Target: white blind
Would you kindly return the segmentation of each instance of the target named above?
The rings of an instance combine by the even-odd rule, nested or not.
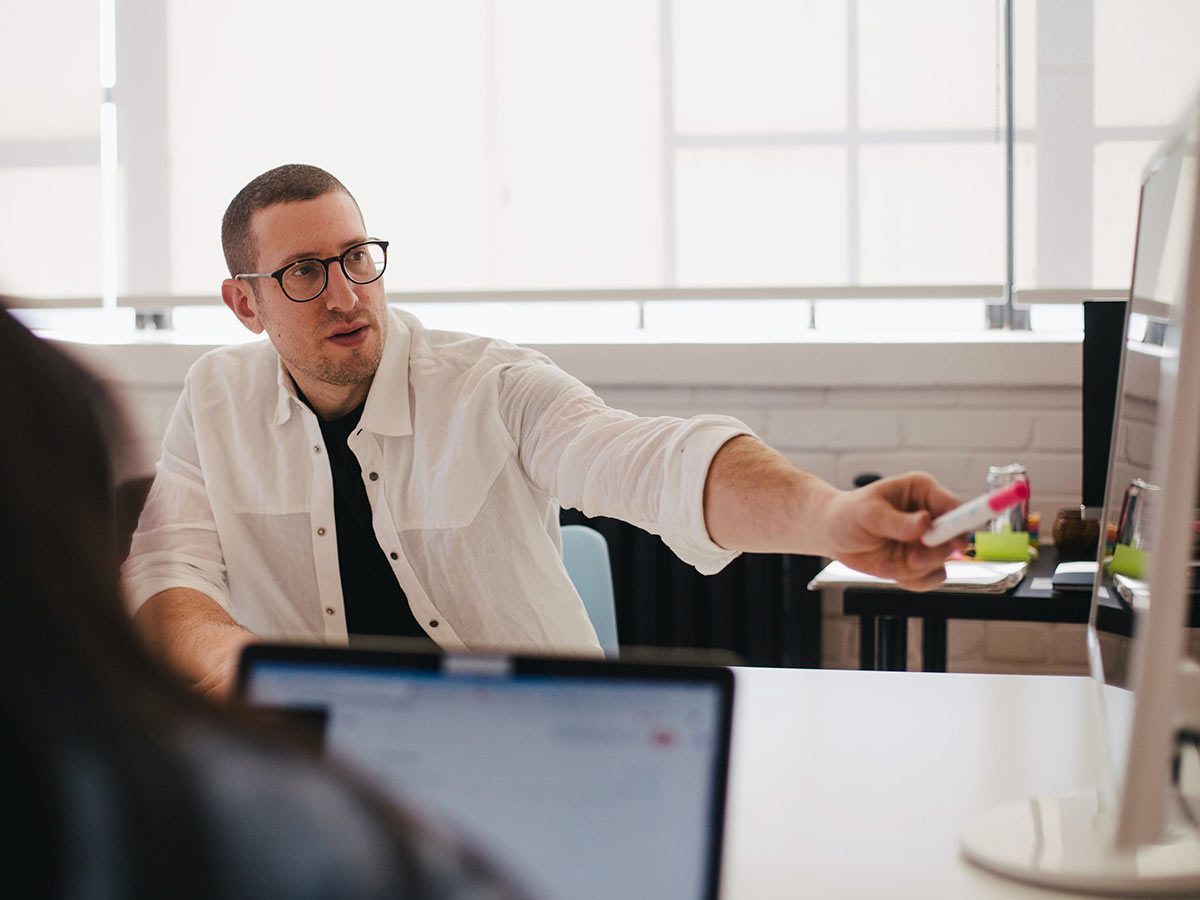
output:
[[[364,0],[345,10],[314,0],[277,5],[226,0],[168,0],[162,7],[117,0],[121,167],[117,247],[123,292],[214,296],[224,270],[219,244],[219,218],[235,191],[256,174],[286,161],[309,161],[334,171],[359,198],[373,232],[392,241],[391,291],[610,288],[998,284],[1005,276],[1002,0],[419,0]],[[1119,287],[1128,283],[1137,193],[1142,166],[1200,82],[1200,3],[1185,0],[1014,0],[1016,281],[1019,287]],[[0,1],[17,40],[0,57],[0,74],[18,87],[0,99],[0,290],[36,296],[97,296],[102,268],[101,205],[98,141],[98,0]],[[51,266],[31,266],[49,234],[65,235],[71,249]]]
[[[1018,110],[1030,129],[1021,137],[1034,154],[1030,166],[1019,169],[1018,204],[1018,286],[1046,288],[1069,287],[1127,288],[1130,281],[1139,186],[1145,164],[1200,86],[1200,58],[1195,45],[1200,32],[1200,3],[1190,0],[1026,0],[1017,5],[1018,17],[1033,23],[1037,52],[1022,64],[1031,67],[1038,94],[1033,99],[1017,94]],[[1020,213],[1021,200],[1032,207]]]
[[[235,191],[255,174],[286,161],[309,161],[333,170],[359,198],[372,230],[394,242],[389,290],[997,282],[1004,276],[1003,155],[996,92],[1000,64],[995,0],[690,0],[686,2],[513,0],[468,3],[362,2],[344,14],[314,2],[293,3],[286,18],[264,5],[227,0],[170,0],[167,21],[171,291],[210,293],[223,273],[217,238],[219,216]],[[254,40],[255,53],[239,55],[236,67],[211,49],[235,37]]]
[[[0,20],[4,21],[5,46],[0,55],[0,132],[0,286],[0,292],[35,297],[99,296],[101,268],[99,150],[100,95],[99,80],[99,13],[97,0],[47,0],[31,4],[22,0],[0,0]]]

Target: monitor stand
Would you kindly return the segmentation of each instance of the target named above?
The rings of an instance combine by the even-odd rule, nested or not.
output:
[[[996,874],[1045,887],[1083,892],[1138,896],[1191,894],[1200,891],[1200,833],[1195,825],[1186,823],[1180,809],[1171,809],[1171,822],[1158,842],[1122,852],[1113,848],[1114,817],[1111,811],[1101,811],[1097,792],[1072,796],[1038,797],[990,809],[969,821],[961,833],[962,853],[968,860]]]

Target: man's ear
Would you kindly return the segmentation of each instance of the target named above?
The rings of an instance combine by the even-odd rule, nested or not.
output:
[[[264,324],[257,311],[258,298],[253,295],[253,289],[247,281],[239,279],[229,278],[223,281],[221,287],[221,296],[226,306],[231,309],[245,327],[254,334],[261,334],[265,328]]]

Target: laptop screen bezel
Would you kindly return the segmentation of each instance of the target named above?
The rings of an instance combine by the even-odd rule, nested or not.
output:
[[[340,669],[391,669],[422,672],[442,672],[447,676],[488,674],[500,679],[534,676],[554,676],[602,681],[638,681],[657,684],[697,683],[717,688],[719,700],[715,756],[711,782],[704,899],[717,900],[723,854],[732,733],[734,673],[725,666],[632,662],[579,657],[494,654],[441,653],[432,651],[350,648],[308,644],[256,643],[243,648],[237,672],[236,696],[245,706],[255,706],[249,697],[250,681],[257,665],[281,663],[304,666],[335,666]]]

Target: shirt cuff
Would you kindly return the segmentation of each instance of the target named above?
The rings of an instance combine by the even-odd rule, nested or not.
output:
[[[126,609],[132,618],[151,598],[164,591],[174,589],[189,589],[200,593],[213,600],[232,617],[231,602],[225,587],[210,580],[185,563],[173,563],[168,566],[156,566],[154,572],[123,573],[122,584]]]
[[[662,535],[664,541],[680,559],[696,568],[701,574],[710,575],[720,571],[742,553],[721,548],[709,535],[704,514],[704,490],[710,466],[715,455],[729,440],[742,435],[756,436],[752,430],[739,420],[725,416],[703,415],[688,420],[691,427],[679,447],[683,462],[676,471],[677,485],[673,495],[682,499],[682,530]]]

